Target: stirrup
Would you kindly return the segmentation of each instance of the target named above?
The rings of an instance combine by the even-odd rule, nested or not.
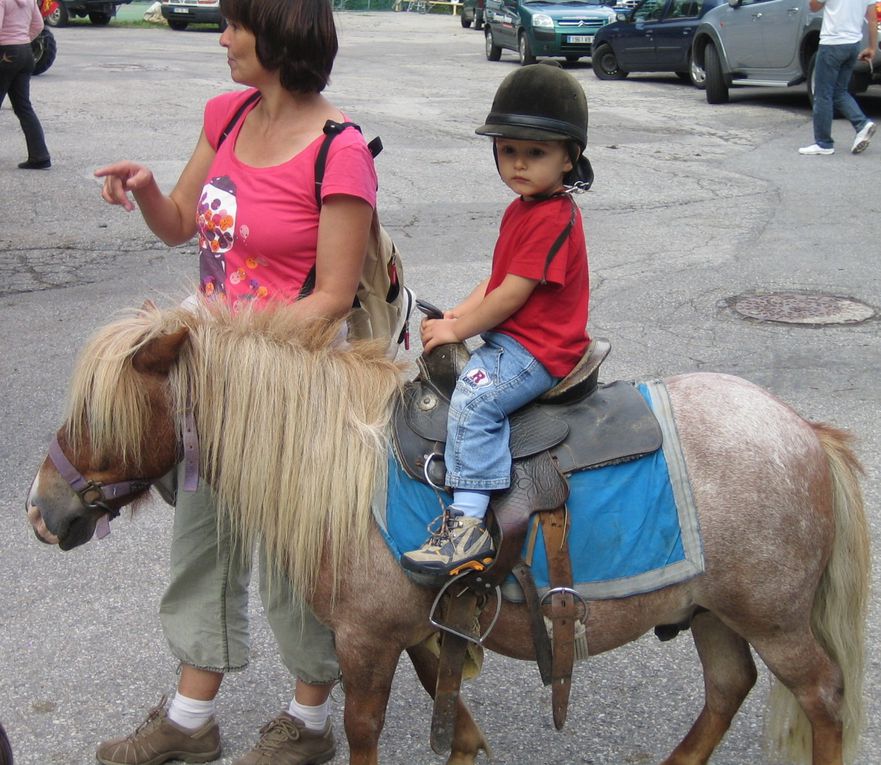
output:
[[[481,646],[489,636],[497,623],[501,611],[502,603],[501,587],[497,585],[495,587],[473,571],[467,570],[450,578],[439,591],[432,605],[429,615],[429,623],[437,629],[451,634]],[[457,597],[465,589],[470,589],[477,594],[479,611],[485,606],[485,601],[490,595],[494,595],[496,604],[495,612],[491,621],[483,635],[464,632],[441,621],[437,613],[441,600],[451,587],[457,584],[461,585],[462,589],[455,594],[450,593],[450,597]],[[469,581],[461,581],[467,577],[471,577]]]

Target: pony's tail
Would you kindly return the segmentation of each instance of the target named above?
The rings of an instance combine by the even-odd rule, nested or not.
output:
[[[863,469],[849,445],[852,438],[847,432],[819,423],[811,423],[827,457],[830,471],[835,531],[832,553],[817,590],[811,616],[812,629],[818,641],[840,668],[843,679],[843,697],[841,707],[844,762],[852,762],[857,752],[864,719],[863,700],[864,634],[868,603],[871,565],[868,529],[859,479]],[[811,763],[811,725],[792,694],[780,682],[774,681],[769,701],[769,739],[773,746],[790,761]]]

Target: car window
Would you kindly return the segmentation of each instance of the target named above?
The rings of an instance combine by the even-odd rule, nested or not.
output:
[[[673,0],[668,17],[669,18],[695,18],[699,16],[701,4],[698,0]]]
[[[663,14],[663,11],[666,4],[666,0],[644,0],[633,12],[632,21],[647,21],[660,19]]]

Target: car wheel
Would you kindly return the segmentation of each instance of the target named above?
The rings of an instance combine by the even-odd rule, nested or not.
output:
[[[499,61],[501,57],[501,47],[495,45],[492,33],[490,27],[486,27],[485,34],[485,44],[486,56],[489,61]]]
[[[466,16],[467,15],[463,12],[460,18],[461,26],[464,28],[470,28],[472,23],[471,18]]]
[[[815,76],[816,52],[811,55],[811,56],[808,62],[806,77],[806,87],[808,99],[812,109],[813,108],[815,84]]]
[[[729,89],[722,72],[721,63],[715,45],[707,44],[704,54],[705,58],[706,85],[705,89],[707,102],[710,104],[720,104],[729,102]]]
[[[188,23],[183,21],[173,20],[169,19],[168,22],[169,27],[173,30],[177,31],[181,31],[187,29]]]
[[[593,51],[592,60],[592,67],[595,75],[602,80],[620,80],[624,79],[628,76],[628,72],[620,68],[613,50],[609,44],[605,43],[599,46]]]
[[[482,11],[479,10],[475,12],[474,27],[475,30],[481,30],[484,26],[484,19]]]
[[[706,73],[704,69],[695,59],[692,52],[689,56],[688,62],[689,66],[688,76],[691,82],[697,89],[704,89],[706,85]]]
[[[13,755],[10,743],[6,733],[2,725],[0,725],[0,765],[13,765]]]
[[[64,27],[68,25],[70,19],[68,10],[61,2],[57,2],[55,8],[49,15],[45,17],[45,23],[51,27]]]
[[[88,15],[90,21],[93,25],[100,26],[105,26],[109,24],[112,18],[109,13],[101,12],[90,12]]]
[[[536,58],[533,53],[527,36],[525,32],[521,32],[519,39],[518,49],[520,64],[524,66],[536,63]]]
[[[57,51],[57,43],[52,33],[48,28],[44,27],[38,36],[32,41],[31,45],[35,61],[33,75],[40,75],[50,68],[55,59]]]

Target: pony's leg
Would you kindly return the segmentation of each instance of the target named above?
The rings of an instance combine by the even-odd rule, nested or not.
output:
[[[691,627],[694,641],[703,667],[705,688],[705,704],[698,718],[686,736],[662,765],[705,765],[728,729],[733,718],[756,681],[757,674],[748,643],[711,613],[702,613],[695,617]]]
[[[841,669],[820,646],[810,628],[806,626],[799,634],[788,633],[765,638],[752,638],[751,643],[764,662],[782,684],[791,691],[811,725],[811,739],[812,765],[843,765],[843,730],[841,715],[844,687]]]
[[[481,748],[491,757],[491,751],[483,733],[472,717],[470,711],[460,696],[457,700],[456,719],[451,753],[447,761],[447,765],[474,765],[478,753]],[[409,655],[420,682],[433,699],[435,695],[438,670],[438,659],[426,646],[424,642],[407,649]]]
[[[344,724],[350,752],[350,765],[378,765],[378,742],[384,723],[387,705],[394,675],[400,654],[399,648],[384,646],[378,641],[370,641],[369,645],[357,640],[352,643],[342,640],[338,632],[336,646],[345,691]]]

